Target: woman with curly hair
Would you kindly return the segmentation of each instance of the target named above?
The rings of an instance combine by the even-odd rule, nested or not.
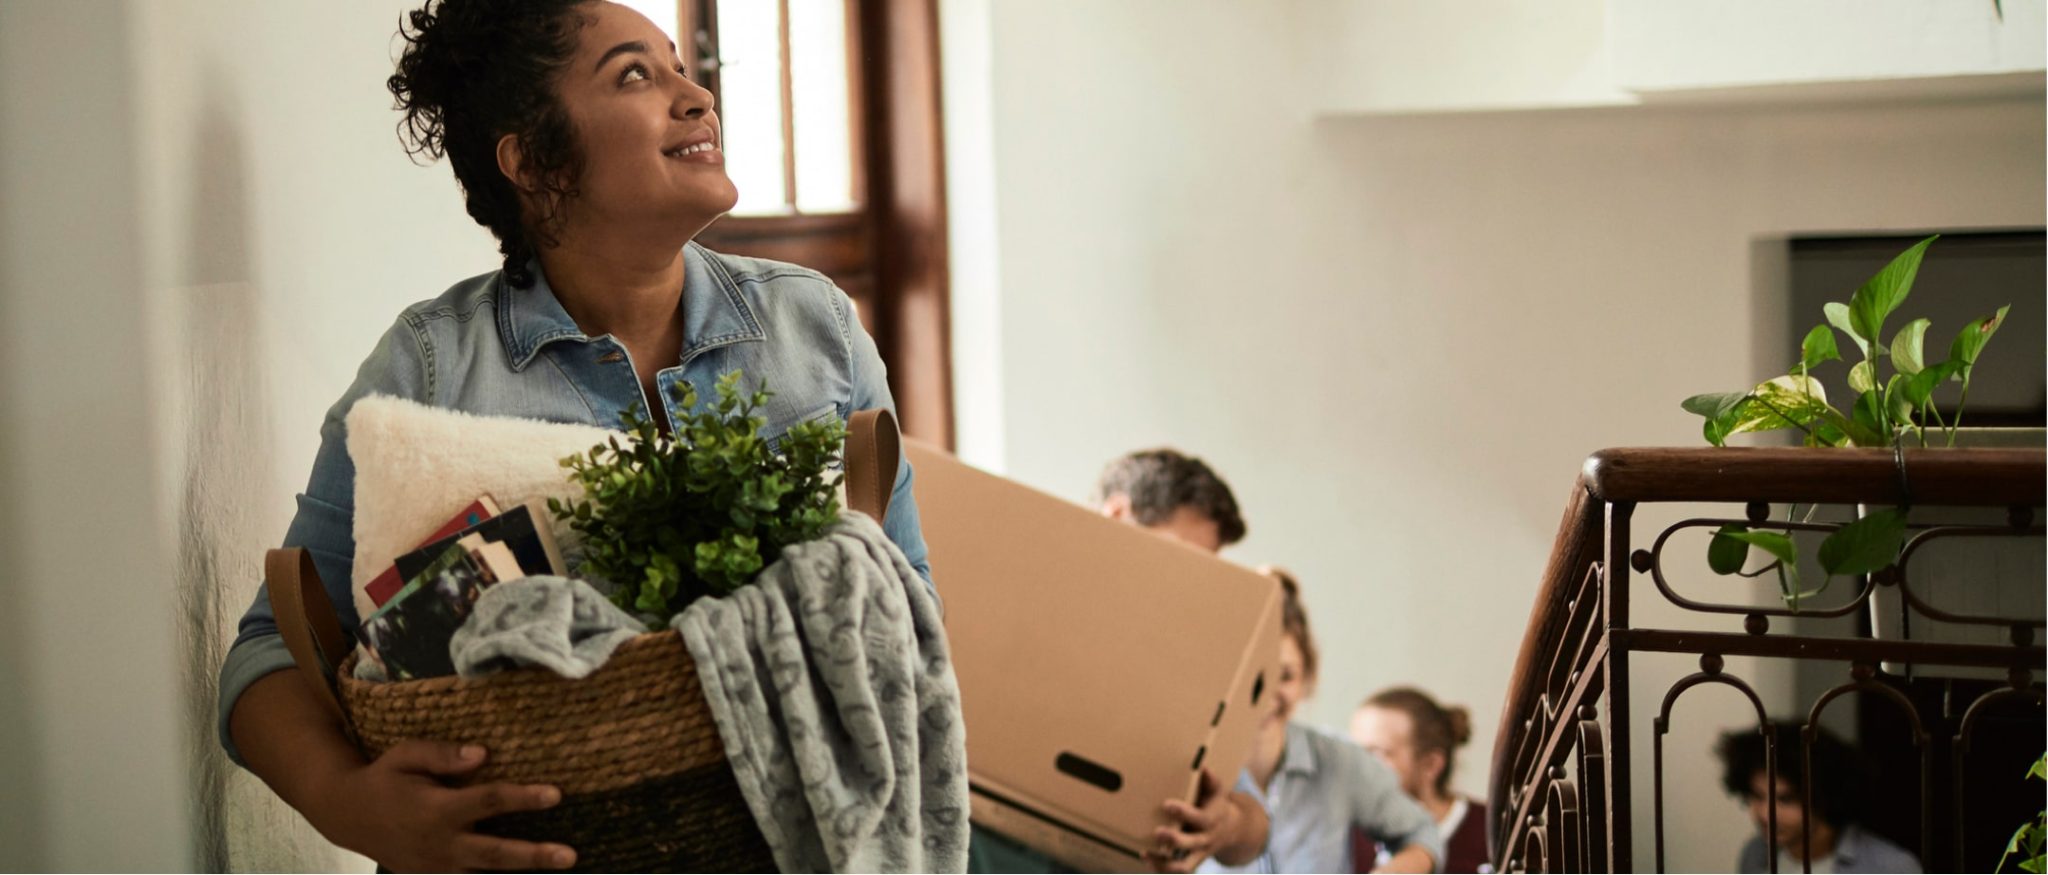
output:
[[[733,369],[777,392],[765,410],[767,438],[815,417],[893,406],[882,363],[847,296],[820,274],[797,266],[712,253],[691,240],[738,199],[725,167],[712,95],[689,79],[666,35],[637,12],[597,0],[430,0],[405,18],[403,54],[387,84],[403,114],[400,136],[415,157],[448,158],[471,216],[498,238],[503,265],[402,311],[324,421],[320,448],[284,544],[308,549],[346,632],[359,623],[350,593],[354,470],[346,449],[345,417],[357,399],[379,393],[464,412],[619,427],[624,409],[669,428],[671,388],[686,382],[703,388]],[[575,849],[481,835],[473,827],[480,818],[554,806],[562,796],[554,786],[459,785],[490,753],[481,749],[414,739],[367,763],[292,668],[267,599],[260,591],[221,670],[220,729],[223,745],[332,841],[396,870],[551,869],[573,865]],[[885,531],[928,581],[926,554],[906,463],[897,479]]]

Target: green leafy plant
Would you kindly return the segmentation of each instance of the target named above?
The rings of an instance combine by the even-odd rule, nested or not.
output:
[[[1722,447],[1733,434],[1798,429],[1808,446],[1889,446],[1910,436],[1921,446],[1927,446],[1929,425],[1936,427],[1952,447],[1982,350],[2007,316],[2009,305],[1962,328],[1951,343],[1946,361],[1929,361],[1924,344],[1932,323],[1926,319],[1911,320],[1885,341],[1884,325],[1909,294],[1927,248],[1940,236],[1935,234],[1907,249],[1860,287],[1847,303],[1831,302],[1824,306],[1825,323],[1817,325],[1803,338],[1800,357],[1787,374],[1759,384],[1746,392],[1698,394],[1682,402],[1683,409],[1703,417],[1703,434],[1711,444]],[[1821,383],[1811,375],[1815,367],[1843,360],[1836,330],[1848,337],[1861,359],[1849,367],[1848,384],[1857,394],[1846,414],[1831,404]],[[1938,390],[1950,382],[1960,386],[1953,423],[1945,419],[1934,399]]]
[[[1732,434],[1781,430],[1799,430],[1807,446],[1888,447],[1910,440],[1928,447],[1930,427],[1953,447],[1981,352],[2008,314],[2009,304],[1989,317],[1966,324],[1951,342],[1946,361],[1929,361],[1925,341],[1932,322],[1924,318],[1909,321],[1885,340],[1884,325],[1908,297],[1927,249],[1940,235],[1933,235],[1907,249],[1855,291],[1847,303],[1829,302],[1823,308],[1825,320],[1804,335],[1799,357],[1786,374],[1760,383],[1748,391],[1696,395],[1682,401],[1682,408],[1703,418],[1703,435],[1711,445],[1723,446]],[[1800,586],[1796,549],[1789,534],[1729,524],[1716,532],[1709,546],[1709,567],[1717,573],[1755,577],[1775,569],[1783,596],[1796,609],[1800,599],[1821,592],[1835,576],[1868,574],[1891,565],[1903,546],[1907,532],[1905,507],[1874,511],[1832,533],[1821,546],[1818,558],[1827,578],[1811,591]],[[1848,368],[1847,383],[1857,395],[1846,414],[1831,403],[1813,370],[1833,362],[1845,362],[1836,331],[1847,336],[1860,359]],[[1952,421],[1944,417],[1935,396],[1951,382],[1960,387]],[[1752,547],[1766,552],[1773,560],[1757,572],[1742,572]]]
[[[2048,854],[2044,854],[2044,845],[2048,845],[2048,810],[2044,810],[2033,819],[2021,825],[2013,834],[2003,855],[1994,871],[2004,871],[2007,860],[2019,854],[2018,867],[2022,871],[2032,873],[2048,872]],[[2048,754],[2044,756],[2029,769],[2027,778],[2048,780]]]
[[[830,472],[846,437],[845,425],[836,416],[792,425],[775,450],[759,433],[766,420],[754,414],[773,394],[765,389],[743,395],[738,370],[721,376],[716,386],[717,401],[704,411],[679,417],[672,437],[630,411],[623,414],[628,436],[623,446],[617,437],[561,462],[585,491],[585,500],[549,501],[550,510],[583,537],[584,554],[580,571],[612,584],[611,599],[625,609],[664,619],[705,595],[725,595],[750,582],[787,545],[815,539],[839,516],[838,474]],[[681,409],[695,409],[698,397],[694,386],[682,382],[672,392]]]

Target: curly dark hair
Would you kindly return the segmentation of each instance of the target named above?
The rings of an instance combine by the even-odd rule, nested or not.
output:
[[[1814,813],[1818,819],[1837,828],[1861,822],[1870,779],[1856,751],[1827,730],[1818,728],[1811,753],[1813,763],[1812,790]],[[1752,777],[1765,771],[1765,736],[1755,729],[1731,731],[1720,738],[1716,751],[1723,764],[1722,783],[1727,792],[1739,798],[1750,798]],[[1801,723],[1773,723],[1772,738],[1776,753],[1777,774],[1788,782],[1796,795],[1808,788]]]
[[[1231,488],[1200,459],[1166,447],[1130,453],[1110,463],[1099,478],[1095,498],[1097,504],[1119,494],[1129,498],[1133,515],[1140,524],[1150,526],[1162,524],[1180,507],[1190,507],[1215,522],[1222,545],[1234,544],[1245,538],[1246,528]]]
[[[532,285],[533,277],[527,266],[540,244],[552,245],[559,227],[561,203],[575,196],[583,158],[571,123],[553,86],[554,76],[572,58],[584,19],[576,9],[590,0],[432,0],[403,17],[398,36],[406,43],[387,86],[404,116],[398,125],[399,138],[416,161],[447,157],[464,194],[467,213],[499,239],[507,281],[520,288]],[[518,188],[499,170],[496,151],[500,137],[514,135],[539,184],[538,215],[525,217]]]

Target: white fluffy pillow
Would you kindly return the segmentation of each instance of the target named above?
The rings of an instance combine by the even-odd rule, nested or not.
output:
[[[356,468],[354,521],[355,553],[351,585],[359,618],[375,610],[365,591],[366,584],[479,496],[488,494],[505,510],[532,498],[582,498],[582,488],[571,482],[559,459],[587,451],[610,436],[625,436],[596,426],[478,415],[431,407],[398,398],[371,396],[358,400],[346,416],[347,448]],[[567,545],[571,531],[556,525],[556,536]]]

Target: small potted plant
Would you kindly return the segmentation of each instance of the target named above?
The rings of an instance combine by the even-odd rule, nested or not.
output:
[[[848,432],[837,416],[793,425],[774,446],[759,434],[766,421],[754,413],[771,395],[765,390],[743,395],[736,370],[721,377],[716,386],[717,401],[702,412],[678,416],[674,435],[661,434],[655,424],[627,412],[625,445],[614,439],[561,462],[586,492],[583,501],[550,500],[550,509],[581,536],[585,549],[579,573],[610,585],[610,599],[659,628],[699,597],[727,595],[751,581],[789,545],[817,539],[839,516],[838,475],[831,470]],[[696,389],[684,382],[673,390],[682,410],[697,407]]]

